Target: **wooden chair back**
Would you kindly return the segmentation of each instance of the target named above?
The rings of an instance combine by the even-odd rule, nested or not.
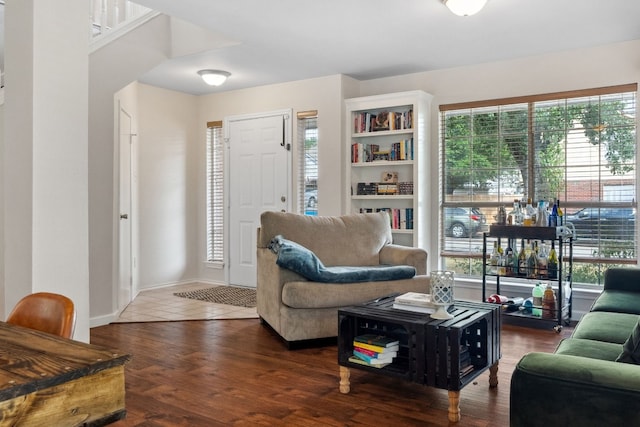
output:
[[[63,295],[45,292],[40,292],[25,296],[19,301],[7,318],[7,323],[9,323],[57,335],[64,338],[72,338],[75,326],[76,318],[76,313],[74,305],[71,299]]]

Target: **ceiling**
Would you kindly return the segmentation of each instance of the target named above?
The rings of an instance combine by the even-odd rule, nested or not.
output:
[[[538,55],[546,53],[640,39],[640,0],[489,0],[482,12],[470,17],[460,17],[451,13],[440,0],[279,0],[275,1],[253,0],[216,1],[206,0],[134,0],[140,4],[208,29],[235,43],[227,43],[225,47],[168,61],[143,76],[140,81],[150,84],[193,94],[202,94],[337,74],[343,74],[362,80]],[[222,69],[233,73],[227,82],[218,89],[206,86],[195,73],[202,68]]]
[[[275,1],[253,0],[134,0],[140,4],[210,30],[219,40],[214,50],[177,57],[164,63],[139,78],[140,82],[197,95],[331,75],[343,74],[362,80],[477,64],[626,41],[640,39],[640,0],[489,0],[482,12],[470,17],[460,17],[451,13],[440,0],[279,0]],[[219,88],[207,86],[195,72],[205,68],[222,69],[233,73],[227,82]]]

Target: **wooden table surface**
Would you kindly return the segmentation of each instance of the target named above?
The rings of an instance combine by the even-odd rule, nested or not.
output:
[[[40,425],[61,426],[96,426],[108,424],[125,417],[125,401],[124,365],[130,359],[130,355],[118,353],[105,348],[63,338],[18,326],[0,322],[0,426]]]

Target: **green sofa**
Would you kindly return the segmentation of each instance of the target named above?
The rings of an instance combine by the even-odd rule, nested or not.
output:
[[[640,313],[640,268],[611,268],[605,272],[603,291],[593,304],[589,312],[582,317],[570,337],[561,341],[553,354],[532,352],[524,356],[518,363],[512,376],[510,395],[510,426],[598,426],[640,426],[640,366],[634,363],[639,363]]]

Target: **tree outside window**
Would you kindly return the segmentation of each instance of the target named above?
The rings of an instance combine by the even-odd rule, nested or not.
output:
[[[514,201],[531,198],[534,206],[540,201],[551,202],[559,200],[568,220],[575,224],[577,237],[574,246],[574,282],[600,283],[604,270],[610,266],[637,262],[637,231],[635,227],[636,189],[636,84],[622,87],[589,90],[563,94],[555,94],[441,107],[441,252],[446,268],[463,275],[477,276],[481,274],[482,233],[493,221],[498,208],[503,204],[509,211]],[[450,214],[452,208],[464,208],[467,214],[457,219]]]

